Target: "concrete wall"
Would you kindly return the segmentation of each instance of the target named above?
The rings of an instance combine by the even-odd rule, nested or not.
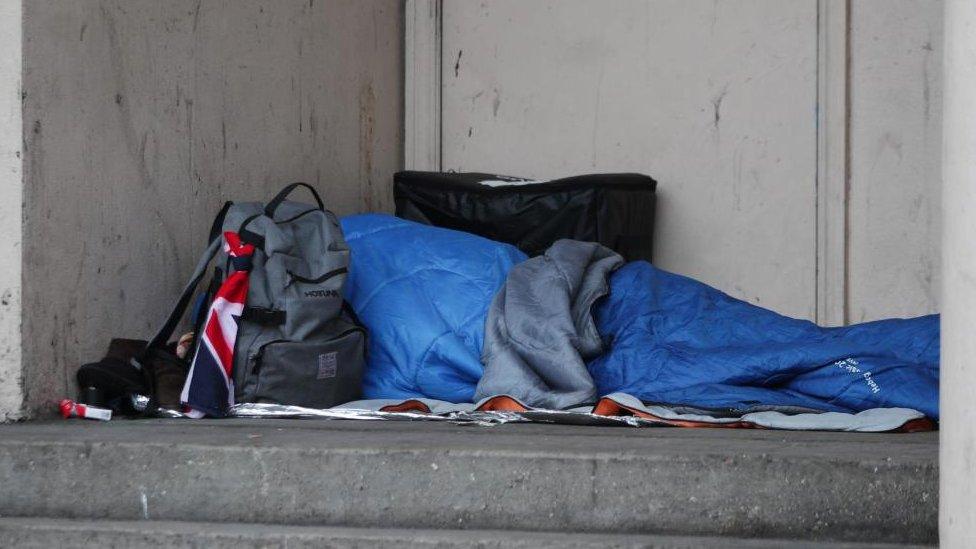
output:
[[[21,2],[17,1],[0,2],[0,236],[0,278],[0,422],[20,417],[22,397],[21,346],[21,307],[22,182],[21,135]]]
[[[848,303],[848,320],[855,322],[891,316],[909,316],[938,311],[940,290],[942,79],[942,2],[938,0],[857,0],[851,3],[850,213]]]
[[[443,32],[443,164],[446,169],[481,170],[547,178],[583,172],[637,170],[658,178],[660,195],[655,250],[658,265],[700,279],[736,296],[793,316],[815,318],[819,292],[835,292],[844,310],[837,322],[926,314],[938,310],[940,206],[941,2],[933,0],[856,0],[850,3],[846,49],[849,56],[847,135],[847,188],[839,216],[825,222],[847,225],[840,259],[823,262],[818,240],[818,124],[818,42],[824,1],[843,12],[844,0],[751,0],[715,2],[703,0],[632,0],[613,2],[613,9],[585,0],[539,1],[445,2]],[[823,265],[839,270],[837,287],[818,288],[817,269]]]
[[[392,209],[391,175],[402,163],[402,6],[397,0],[118,0],[34,0],[24,3],[24,130],[25,152],[24,335],[26,403],[31,410],[47,410],[58,397],[74,392],[74,371],[80,363],[101,358],[110,337],[146,338],[166,315],[204,245],[210,222],[224,200],[267,199],[285,183],[302,179],[317,186],[329,207],[339,213]]]

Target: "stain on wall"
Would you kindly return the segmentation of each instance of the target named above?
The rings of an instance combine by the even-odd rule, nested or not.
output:
[[[46,413],[56,399],[75,391],[73,375],[78,365],[102,357],[110,337],[147,338],[164,318],[203,248],[212,218],[224,200],[266,200],[285,183],[302,180],[317,186],[328,206],[339,214],[392,210],[392,174],[402,163],[402,5],[397,0],[274,1],[232,0],[82,0],[74,2],[39,0],[24,3],[24,83],[25,211],[23,335],[27,408]]]

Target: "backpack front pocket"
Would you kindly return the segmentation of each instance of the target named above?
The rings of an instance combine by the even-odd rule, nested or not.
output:
[[[283,293],[284,307],[289,311],[283,327],[285,337],[292,340],[306,339],[321,331],[340,314],[343,301],[342,288],[347,275],[347,269],[342,267],[327,272],[314,278],[307,278],[289,271],[287,284]]]
[[[365,334],[361,328],[351,327],[329,340],[318,342],[273,341],[261,347],[253,359],[250,374],[256,378],[254,393],[246,400],[250,402],[286,404],[312,408],[327,408],[358,399],[360,395],[364,361]]]

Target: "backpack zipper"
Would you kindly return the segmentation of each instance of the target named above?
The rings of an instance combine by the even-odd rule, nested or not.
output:
[[[285,343],[289,340],[279,339],[270,341],[260,346],[255,354],[253,358],[254,366],[251,370],[251,375],[257,375],[261,368],[264,353],[267,346],[274,344],[281,343]]]
[[[344,267],[341,267],[325,273],[319,277],[314,279],[307,278],[296,274],[291,271],[285,271],[292,279],[302,283],[315,284],[319,284],[339,275],[344,274],[348,272],[348,268]]]

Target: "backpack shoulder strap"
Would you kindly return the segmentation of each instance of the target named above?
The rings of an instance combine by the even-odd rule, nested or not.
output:
[[[158,355],[167,355],[164,348],[182,317],[200,281],[206,272],[209,264],[220,248],[222,238],[216,238],[210,244],[201,257],[190,280],[185,287],[179,299],[163,325],[146,346],[142,352],[129,361],[140,370],[149,391],[149,400],[142,414],[151,417],[157,413],[157,387],[152,365],[154,356],[158,359]]]
[[[220,248],[222,237],[218,236],[212,240],[200,259],[189,281],[185,287],[179,299],[163,325],[147,345],[146,351],[165,346],[184,314],[200,281],[206,273],[209,264]]]
[[[220,248],[222,237],[221,230],[228,211],[234,203],[230,201],[226,201],[213,220],[208,237],[208,246],[199,261],[188,283],[185,287],[179,299],[164,324],[147,345],[147,351],[152,348],[159,348],[165,346],[185,312],[200,281],[206,273],[207,267]]]
[[[234,204],[232,201],[226,201],[213,220],[209,234],[208,242],[211,242],[215,239],[221,236],[224,221],[229,210]]]

